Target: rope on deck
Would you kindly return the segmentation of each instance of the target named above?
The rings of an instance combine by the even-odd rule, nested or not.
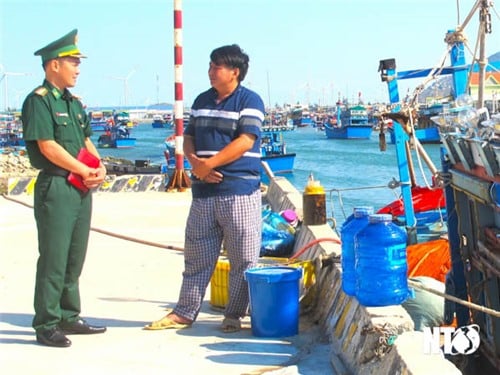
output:
[[[408,285],[414,288],[420,289],[442,297],[451,301],[461,304],[470,308],[476,310],[480,311],[498,318],[500,317],[500,312],[471,302],[462,300],[456,297],[433,289],[425,286],[417,282],[408,279]]]
[[[124,240],[138,243],[149,246],[178,251],[184,251],[184,248],[171,245],[166,245],[159,243],[145,240],[133,237],[128,236],[98,228],[91,226],[90,230],[96,232],[106,235]],[[5,194],[2,194],[2,197],[8,200],[25,206],[29,208],[33,208],[33,206],[20,200],[15,199]]]

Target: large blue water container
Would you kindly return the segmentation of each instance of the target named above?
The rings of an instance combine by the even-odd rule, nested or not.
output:
[[[369,223],[355,235],[355,256],[356,296],[361,305],[368,306],[379,306],[398,305],[405,301],[408,297],[409,292],[407,278],[407,258],[406,254],[407,244],[407,235],[404,229],[392,223],[392,215],[384,214],[374,214],[369,216]]]
[[[350,220],[343,225],[341,229],[341,255],[342,277],[342,288],[345,293],[354,297],[356,285],[355,262],[354,235],[368,224],[368,216],[374,213],[374,209],[370,206],[358,206],[353,209],[353,213]]]

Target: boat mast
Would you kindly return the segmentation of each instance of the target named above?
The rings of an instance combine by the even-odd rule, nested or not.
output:
[[[479,65],[479,69],[478,80],[479,78],[478,93],[477,108],[481,108],[484,107],[484,83],[486,67],[487,63],[488,63],[486,55],[486,33],[490,34],[492,32],[491,27],[491,15],[489,11],[490,5],[490,0],[477,0],[464,21],[461,25],[457,27],[457,31],[463,31],[474,15],[479,8],[479,31],[478,35],[479,53],[479,59],[476,59]],[[471,70],[475,62],[472,60]]]
[[[489,12],[489,0],[483,0],[481,5],[481,9],[479,13],[480,22],[479,29],[479,40],[480,54],[478,64],[479,62],[479,82],[478,99],[477,108],[480,108],[484,107],[484,83],[487,60],[485,48],[486,46],[486,33],[491,33],[491,16]]]

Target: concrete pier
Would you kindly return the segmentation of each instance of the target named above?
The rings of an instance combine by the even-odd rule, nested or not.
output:
[[[183,244],[184,226],[190,201],[190,192],[162,193],[154,179],[135,178],[128,176],[125,182],[113,182],[105,189],[95,193],[93,225],[88,257],[81,281],[84,316],[93,322],[106,324],[110,329],[104,335],[85,337],[72,336],[73,346],[69,349],[53,349],[36,345],[31,327],[33,290],[36,256],[36,230],[31,208],[8,199],[30,203],[33,181],[20,179],[9,184],[10,195],[0,200],[2,245],[0,264],[0,314],[0,372],[34,371],[38,374],[62,374],[69,367],[72,374],[105,370],[107,374],[130,373],[158,374],[174,368],[179,372],[194,371],[205,374],[370,374],[457,375],[462,373],[442,355],[424,354],[422,333],[413,331],[412,319],[400,305],[371,309],[360,305],[357,300],[344,294],[341,288],[340,243],[334,231],[328,225],[302,226],[296,237],[295,252],[301,252],[299,259],[313,259],[315,266],[315,281],[302,308],[299,335],[283,339],[263,340],[251,336],[249,318],[244,323],[245,330],[232,335],[222,334],[218,329],[223,314],[212,308],[207,299],[197,322],[188,331],[141,331],[142,326],[160,317],[175,304],[181,280]],[[302,196],[285,178],[275,177],[265,195],[274,210],[293,209],[302,216]],[[56,369],[43,367],[40,371],[41,363],[45,366],[55,363]],[[117,234],[117,236],[104,235],[103,231]]]

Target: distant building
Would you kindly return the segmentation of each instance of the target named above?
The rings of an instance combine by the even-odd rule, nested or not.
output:
[[[493,70],[486,70],[484,80],[485,83],[484,88],[484,100],[487,101],[500,100],[500,61],[492,66]],[[479,79],[479,72],[473,72],[471,76],[470,93],[473,98],[477,99],[478,95]]]

